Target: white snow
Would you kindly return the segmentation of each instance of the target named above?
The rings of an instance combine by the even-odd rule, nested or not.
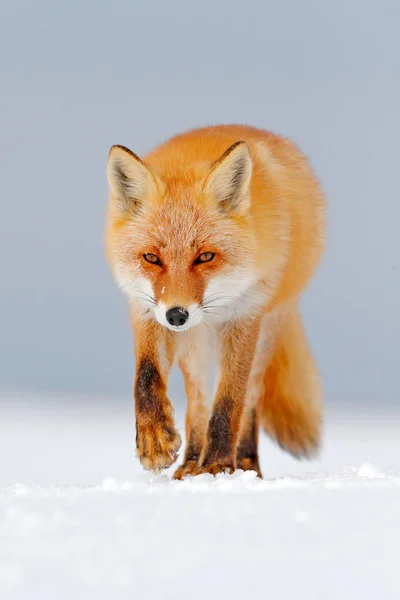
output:
[[[2,401],[0,451],[0,600],[127,599],[149,600],[168,599],[202,600],[251,598],[281,600],[400,599],[400,438],[399,413],[381,410],[350,413],[341,406],[327,412],[324,449],[318,462],[298,462],[261,437],[261,462],[265,479],[259,480],[250,472],[215,478],[205,475],[180,482],[171,481],[171,470],[158,476],[144,473],[134,457],[133,409],[130,399],[55,397],[35,398],[10,395]],[[182,425],[182,413],[176,419]]]

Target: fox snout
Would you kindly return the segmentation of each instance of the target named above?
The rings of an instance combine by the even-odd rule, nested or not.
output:
[[[167,310],[166,314],[166,318],[169,324],[175,327],[180,327],[184,325],[188,321],[189,317],[189,312],[185,308],[181,307],[174,307]]]
[[[202,319],[201,309],[199,305],[195,304],[191,304],[187,306],[182,306],[181,304],[175,303],[171,305],[167,305],[163,302],[158,302],[155,308],[155,316],[160,324],[174,331],[184,331],[200,323]]]

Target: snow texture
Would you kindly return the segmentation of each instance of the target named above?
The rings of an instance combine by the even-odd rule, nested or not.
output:
[[[299,463],[262,438],[261,459],[265,480],[256,479],[255,473],[237,471],[234,475],[202,476],[179,482],[171,480],[172,469],[158,476],[144,473],[134,457],[132,408],[129,400],[47,398],[43,400],[11,397],[3,402],[2,417],[0,487],[0,599],[57,600],[76,598],[133,600],[249,598],[328,600],[350,598],[397,600],[400,596],[400,455],[399,420],[395,413],[364,412],[361,416],[337,409],[327,415],[324,448],[319,461]]]

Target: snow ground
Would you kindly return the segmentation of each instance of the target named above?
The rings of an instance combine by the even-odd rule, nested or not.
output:
[[[400,412],[376,410],[356,414],[339,407],[326,415],[325,444],[319,461],[297,462],[262,437],[261,460],[265,480],[257,480],[253,473],[237,473],[232,476],[203,476],[180,482],[170,481],[170,471],[156,477],[144,473],[134,457],[133,412],[130,399],[45,397],[40,399],[10,395],[1,399],[0,472],[0,599],[32,600],[105,599],[131,600],[243,598],[285,600],[291,598],[312,600],[373,599],[400,599]]]

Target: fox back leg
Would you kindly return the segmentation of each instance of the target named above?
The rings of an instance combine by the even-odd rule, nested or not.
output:
[[[284,321],[281,325],[279,333],[271,359],[268,364],[264,378],[264,390],[261,398],[260,407],[261,424],[265,430],[281,447],[297,457],[310,457],[315,454],[319,446],[322,419],[321,414],[322,405],[321,398],[322,394],[316,367],[309,348],[297,308],[293,308],[286,316]]]
[[[245,471],[250,470],[256,471],[258,476],[262,477],[259,464],[258,451],[259,421],[259,414],[257,409],[253,407],[253,410],[245,410],[242,419],[241,433],[236,455],[236,468],[241,469]]]

